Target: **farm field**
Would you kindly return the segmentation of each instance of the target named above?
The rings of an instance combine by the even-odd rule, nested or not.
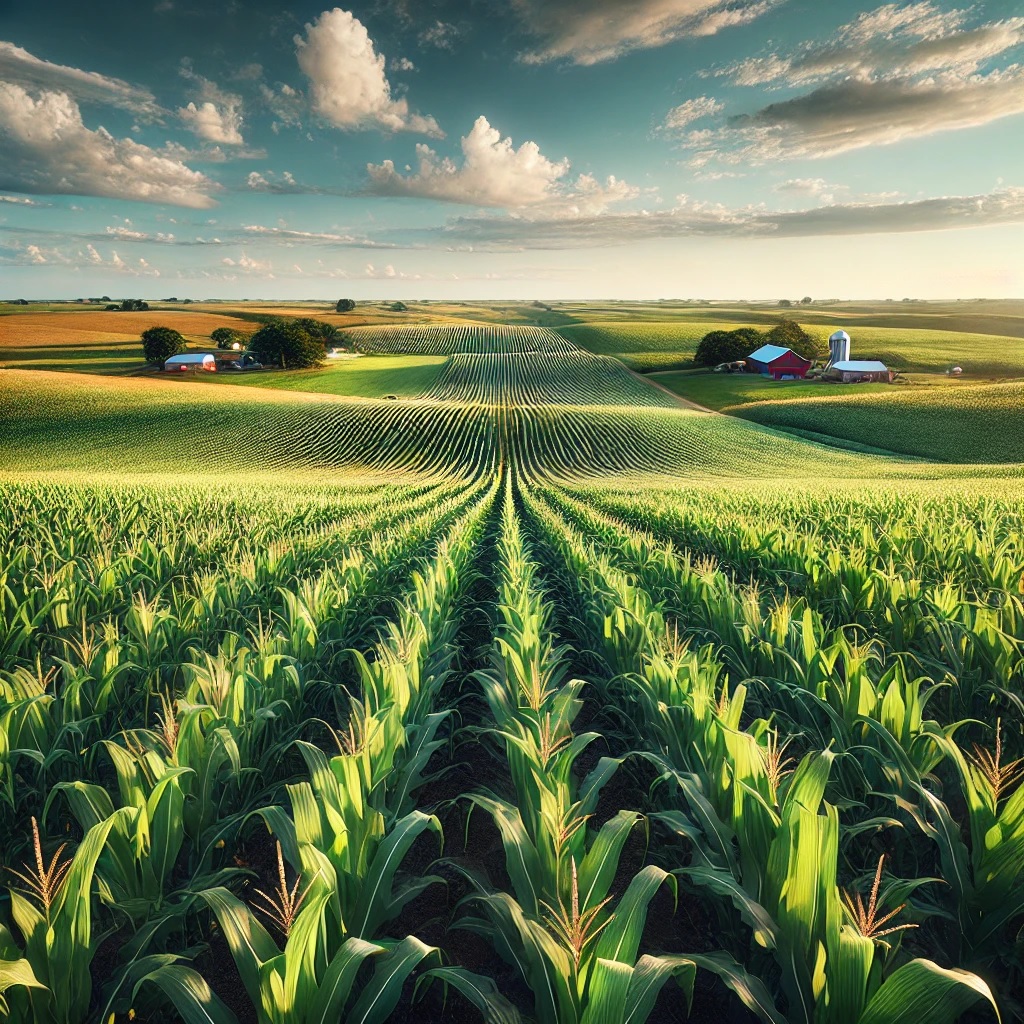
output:
[[[317,371],[187,380],[0,368],[0,863],[0,1017],[27,1024],[408,1022],[884,1024],[1011,1021],[1024,1014],[1024,891],[1024,597],[1024,453],[1018,439],[1022,384],[953,386],[771,401],[767,385],[701,376],[701,385],[737,417],[692,410],[594,346],[620,338],[604,320],[595,328],[465,322],[351,327],[365,356]],[[829,433],[891,450],[900,456],[857,453],[820,441]]]
[[[104,374],[134,370],[143,367],[140,338],[142,331],[157,325],[170,327],[180,332],[193,347],[210,348],[210,332],[219,327],[226,327],[249,334],[258,326],[236,318],[213,313],[152,310],[146,312],[98,311],[85,308],[71,311],[29,312],[0,317],[0,367],[15,369],[69,370],[79,372]]]
[[[738,415],[763,424],[803,432],[808,436],[843,438],[871,446],[953,462],[973,461],[1014,463],[1024,461],[1024,439],[1019,428],[1024,392],[1024,384],[1017,382],[998,384],[959,384],[946,387],[893,389],[865,396],[834,394],[827,397],[809,397],[793,401],[761,401],[730,410]]]

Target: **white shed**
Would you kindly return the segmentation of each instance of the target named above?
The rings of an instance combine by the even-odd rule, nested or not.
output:
[[[183,353],[171,357],[166,360],[164,366],[164,371],[188,371],[193,370],[216,371],[216,359],[212,354],[196,353]]]

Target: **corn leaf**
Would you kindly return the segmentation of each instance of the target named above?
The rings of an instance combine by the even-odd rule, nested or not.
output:
[[[991,1006],[997,1021],[1002,1019],[990,988],[979,976],[963,970],[943,968],[929,960],[916,959],[900,968],[887,978],[869,1002],[858,1024],[919,1024],[926,1021],[930,1024],[954,1024],[964,1012],[980,999],[987,1000]]]

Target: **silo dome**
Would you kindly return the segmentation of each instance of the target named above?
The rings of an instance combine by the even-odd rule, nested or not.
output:
[[[830,342],[837,341],[850,342],[850,335],[844,330],[838,330],[832,334],[829,339]]]

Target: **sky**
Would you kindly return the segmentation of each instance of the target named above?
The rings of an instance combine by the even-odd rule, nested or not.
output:
[[[821,0],[372,0],[337,8],[269,0],[108,0],[101,6],[66,0],[0,0],[0,297],[91,297],[442,299],[955,298],[1024,296],[1024,2],[1009,0],[960,5],[931,0],[880,5]]]

